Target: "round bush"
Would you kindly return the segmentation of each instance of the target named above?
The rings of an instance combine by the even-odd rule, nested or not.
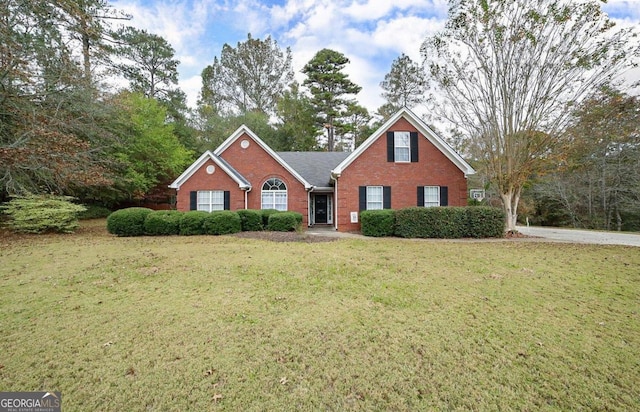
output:
[[[266,229],[272,231],[282,231],[280,232],[294,231],[299,228],[302,221],[302,214],[295,212],[278,212],[270,215]]]
[[[263,226],[265,229],[268,225],[269,221],[269,217],[273,214],[279,213],[281,212],[275,209],[263,209],[261,210],[260,210],[262,217],[263,222]]]
[[[145,219],[144,226],[145,234],[155,236],[177,235],[180,230],[180,221],[182,213],[175,210],[161,210],[157,211],[154,211],[148,214]]]
[[[107,219],[107,229],[109,233],[119,236],[141,236],[145,234],[144,223],[147,215],[153,212],[151,209],[138,207],[132,207],[118,210],[110,214]]]
[[[210,213],[210,215],[206,217],[203,223],[205,234],[218,235],[237,233],[241,231],[241,219],[237,212],[229,211],[216,211]]]
[[[204,225],[204,221],[211,213],[203,211],[197,211],[195,210],[182,213],[180,221],[180,228],[179,235],[205,235]]]
[[[236,212],[240,216],[241,220],[242,231],[260,231],[264,229],[261,211],[257,210],[249,210],[237,210]]]

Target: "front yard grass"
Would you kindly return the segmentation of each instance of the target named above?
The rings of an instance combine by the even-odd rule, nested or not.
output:
[[[636,410],[640,403],[640,256],[638,248],[525,242],[518,240],[484,241],[443,241],[388,239],[346,239],[323,243],[280,243],[229,236],[116,238],[107,234],[102,219],[74,235],[0,236],[0,391],[61,391],[64,411],[321,410]]]

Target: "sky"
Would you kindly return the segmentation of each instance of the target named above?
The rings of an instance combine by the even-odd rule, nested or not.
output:
[[[201,85],[201,72],[221,51],[225,43],[235,47],[237,43],[246,41],[248,32],[255,38],[263,39],[270,35],[282,49],[289,47],[292,52],[294,72],[299,83],[305,79],[300,70],[320,49],[329,48],[342,53],[351,60],[344,70],[351,80],[362,87],[362,91],[356,96],[359,103],[373,113],[384,102],[379,84],[390,70],[392,62],[403,53],[416,62],[421,62],[420,47],[426,37],[443,29],[447,16],[447,0],[112,0],[109,4],[133,16],[128,24],[164,37],[174,48],[179,62],[179,86],[187,95],[188,105],[195,107]],[[619,26],[640,26],[640,0],[610,0],[602,7]]]

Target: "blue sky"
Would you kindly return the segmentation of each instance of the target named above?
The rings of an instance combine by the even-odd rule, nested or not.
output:
[[[443,29],[447,15],[447,0],[167,0],[118,0],[110,2],[115,8],[124,10],[133,16],[129,24],[162,36],[172,44],[179,60],[180,87],[187,93],[189,105],[194,106],[201,84],[200,73],[220,52],[225,43],[235,46],[238,42],[245,41],[249,32],[255,38],[264,38],[270,34],[282,48],[291,47],[294,70],[299,81],[305,79],[300,71],[316,52],[324,48],[334,49],[346,55],[352,61],[345,69],[352,81],[363,87],[356,99],[372,112],[383,103],[379,86],[394,59],[404,52],[416,62],[420,61],[419,48],[425,37]],[[619,25],[640,27],[640,0],[609,0],[604,9]]]

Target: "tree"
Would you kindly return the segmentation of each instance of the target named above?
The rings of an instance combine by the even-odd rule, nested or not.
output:
[[[312,151],[317,149],[317,143],[316,138],[317,132],[315,118],[315,112],[309,98],[300,91],[298,84],[294,82],[291,86],[290,90],[284,92],[282,97],[278,100],[277,109],[278,122],[276,135],[278,144],[278,150],[285,151]]]
[[[265,40],[255,39],[249,33],[246,42],[238,42],[235,48],[227,44],[223,46],[220,59],[214,58],[213,64],[205,68],[202,73],[203,83],[200,101],[219,113],[223,107],[228,107],[233,111],[243,113],[250,111],[256,111],[268,114],[275,113],[276,102],[293,79],[293,72],[291,64],[292,58],[290,48],[282,51],[275,40],[268,36]]]
[[[83,74],[87,85],[92,83],[94,65],[91,60],[108,60],[112,50],[106,44],[112,41],[112,33],[109,22],[113,20],[130,20],[131,16],[110,6],[105,0],[59,0],[57,3],[62,11],[61,17],[72,38],[81,42]]]
[[[39,193],[63,193],[72,187],[105,184],[110,182],[107,174],[101,164],[92,139],[100,134],[94,123],[96,114],[93,102],[82,80],[82,72],[73,58],[73,51],[68,46],[66,33],[62,30],[60,9],[54,3],[10,1],[0,3],[0,36],[2,40],[0,52],[0,198],[8,194]]]
[[[404,107],[412,108],[426,101],[426,96],[427,76],[423,69],[408,56],[403,53],[402,55],[393,61],[390,71],[383,80],[380,85],[384,91],[382,95],[390,106],[393,113]]]
[[[340,52],[328,49],[322,49],[305,65],[302,71],[307,77],[302,84],[308,87],[312,96],[311,102],[317,113],[317,121],[319,125],[327,130],[327,147],[329,151],[335,151],[335,123],[343,114],[349,102],[345,95],[357,94],[362,88],[352,82],[342,70],[351,61]]]
[[[120,164],[122,169],[122,177],[118,182],[118,189],[125,193],[132,199],[143,199],[150,190],[160,183],[178,176],[192,160],[192,154],[181,145],[174,133],[173,125],[166,123],[166,109],[154,99],[148,98],[138,93],[127,93],[120,94],[117,103],[123,108],[120,129],[120,143],[115,149],[114,156]]]
[[[133,27],[128,26],[119,30],[113,37],[119,42],[117,53],[125,62],[117,64],[117,68],[121,71],[123,75],[130,83],[130,90],[142,93],[147,97],[165,101],[170,100],[175,92],[178,79],[178,73],[177,68],[180,62],[174,58],[175,52],[172,46],[162,37]]]
[[[539,208],[548,214],[540,217],[548,220],[563,216],[571,226],[610,230],[628,228],[638,230],[638,225],[632,227],[632,222],[640,217],[640,97],[627,95],[611,88],[603,88],[600,93],[582,103],[574,114],[574,121],[567,131],[568,137],[562,167],[553,171],[533,188]]]
[[[352,150],[358,146],[370,135],[372,131],[368,125],[372,118],[366,108],[353,102],[349,102],[344,113],[339,126],[335,128],[342,137],[341,145],[343,150]]]
[[[598,87],[633,64],[639,53],[638,43],[632,30],[613,30],[613,24],[595,1],[573,2],[562,0],[543,0],[536,2],[521,0],[459,0],[450,8],[450,17],[444,31],[426,40],[422,47],[422,55],[428,62],[431,77],[437,89],[433,96],[440,96],[445,101],[435,106],[438,114],[460,128],[477,149],[478,156],[500,195],[507,218],[506,229],[515,230],[518,206],[523,186],[530,176],[540,170],[556,151],[573,108]]]

